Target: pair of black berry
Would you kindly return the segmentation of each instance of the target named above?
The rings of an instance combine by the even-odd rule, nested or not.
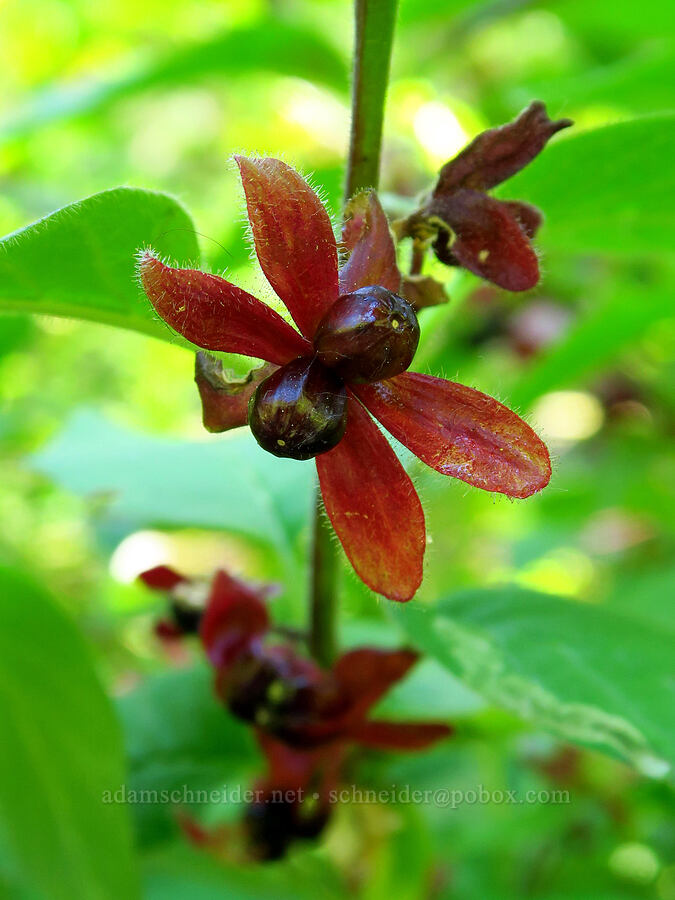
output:
[[[305,460],[333,449],[343,437],[347,422],[347,384],[379,381],[404,372],[411,363],[419,341],[419,326],[415,312],[407,301],[381,286],[369,286],[340,296],[321,321],[313,339],[314,355],[300,357],[284,365],[260,383],[249,404],[249,425],[258,443],[267,451],[277,456]]]

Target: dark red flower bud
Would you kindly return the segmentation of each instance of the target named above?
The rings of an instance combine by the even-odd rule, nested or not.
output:
[[[420,331],[416,315],[410,304],[401,297],[381,286],[375,285],[361,288],[351,293],[342,295],[321,320],[314,338],[314,345],[321,362],[335,371],[347,381],[366,383],[386,379],[405,371],[412,361],[419,341]]]
[[[157,636],[166,640],[174,640],[186,635],[198,633],[208,597],[208,588],[207,584],[185,576],[168,566],[161,565],[140,573],[139,578],[150,588],[167,594],[170,602],[170,618],[159,621],[154,628]]]
[[[282,366],[259,385],[249,405],[249,426],[259,444],[267,451],[277,456],[305,460],[333,449],[343,437],[346,426],[347,395],[345,386],[341,379],[314,357],[301,357]]]

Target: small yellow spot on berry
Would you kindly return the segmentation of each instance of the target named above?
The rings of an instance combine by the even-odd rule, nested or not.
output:
[[[400,322],[395,318],[394,317],[391,321],[391,325],[394,330],[397,330],[400,326]]]
[[[485,262],[488,258],[490,254],[490,252],[488,249],[484,249],[478,252],[478,259],[481,263]]]
[[[278,446],[283,447],[287,444],[286,443],[283,439],[277,439],[277,442],[276,442]]]
[[[267,691],[267,697],[270,702],[275,705],[279,703],[283,700],[287,693],[286,687],[282,681],[277,680],[270,684]]]

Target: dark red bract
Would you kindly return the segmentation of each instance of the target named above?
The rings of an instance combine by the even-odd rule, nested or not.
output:
[[[299,752],[259,731],[257,735],[258,742],[267,762],[268,772],[254,784],[255,798],[246,811],[244,823],[252,853],[260,860],[280,859],[294,841],[317,838],[330,818],[332,796],[340,784],[341,770],[345,760],[344,748],[324,748],[311,752]]]
[[[169,642],[177,640],[184,636],[198,633],[201,620],[205,610],[209,592],[209,584],[197,582],[180,574],[169,566],[160,565],[140,573],[139,578],[149,587],[164,594],[169,602],[168,617],[158,621],[155,626],[155,632],[160,639]]]
[[[203,645],[215,671],[215,685],[218,696],[234,715],[253,726],[267,765],[267,773],[253,785],[253,798],[236,833],[228,826],[207,830],[185,814],[179,820],[187,836],[196,844],[220,854],[231,850],[239,832],[243,831],[246,854],[264,860],[280,858],[294,840],[314,838],[324,829],[344,779],[344,766],[353,745],[383,750],[419,751],[453,734],[445,723],[387,721],[368,717],[373,707],[416,663],[419,655],[410,649],[386,650],[365,646],[345,652],[328,671],[298,652],[295,645],[275,639],[265,601],[269,589],[252,587],[220,570],[214,575],[199,628]],[[141,579],[153,589],[171,593],[176,584],[192,586],[198,583],[164,566],[143,573]]]
[[[538,258],[529,241],[535,234],[544,219],[538,209],[522,202],[498,200],[487,195],[486,191],[505,181],[534,159],[554,134],[573,124],[569,119],[550,121],[543,103],[535,101],[512,122],[483,132],[452,160],[444,165],[429,200],[416,212],[396,225],[400,236],[409,236],[423,244],[430,240],[437,257],[447,265],[461,266],[509,291],[523,291],[533,288],[539,280]]]
[[[384,436],[369,416],[369,411],[400,441],[436,470],[486,490],[525,498],[547,486],[551,473],[547,449],[528,424],[500,403],[476,390],[438,378],[403,372],[414,349],[414,314],[407,304],[400,310],[402,318],[387,314],[388,337],[383,343],[366,335],[363,346],[353,331],[348,342],[354,353],[346,372],[346,429],[330,427],[330,441],[316,440],[316,463],[326,511],[348,557],[360,577],[373,590],[399,602],[409,600],[421,584],[426,540],[423,510],[413,484]],[[384,213],[375,193],[361,193],[352,203],[342,242],[350,257],[339,272],[337,246],[328,214],[318,197],[298,173],[279,160],[238,158],[257,256],[267,278],[301,331],[295,330],[268,306],[224,279],[196,270],[170,268],[148,250],[141,255],[139,267],[143,287],[159,315],[182,335],[202,348],[250,355],[282,367],[313,356],[318,334],[320,356],[340,331],[333,326],[328,339],[319,327],[339,312],[338,298],[365,289],[399,294],[401,284],[394,244]],[[226,400],[217,382],[200,385],[201,396],[220,403],[212,419],[225,427],[247,424],[243,411]],[[285,449],[276,442],[287,439],[276,429],[280,421],[293,425],[293,417],[270,410],[275,426],[266,432],[262,416],[253,424],[256,435],[273,453]],[[398,326],[404,324],[405,341],[398,343]],[[398,371],[394,377],[371,380]]]
[[[242,595],[236,582],[217,577],[202,627],[202,639],[216,670],[216,690],[231,712],[257,727],[257,737],[268,763],[268,773],[255,784],[255,798],[247,810],[244,823],[251,853],[261,859],[280,858],[293,840],[317,837],[328,820],[351,744],[386,750],[410,751],[423,749],[451,734],[451,728],[443,723],[401,723],[368,718],[370,710],[397,681],[404,677],[419,658],[412,650],[386,650],[364,647],[345,652],[330,670],[323,670],[289,644],[266,641],[260,597]]]
[[[351,741],[378,747],[411,748],[422,747],[448,734],[449,730],[445,725],[372,721],[367,718],[369,711],[393,684],[405,676],[419,658],[412,650],[384,650],[367,647],[346,651],[329,670],[324,670],[287,643],[275,643],[270,640],[271,623],[264,600],[264,591],[253,589],[219,570],[213,580],[209,599],[200,628],[202,641],[216,672],[216,687],[219,695],[233,713],[298,749],[309,749],[341,741]]]

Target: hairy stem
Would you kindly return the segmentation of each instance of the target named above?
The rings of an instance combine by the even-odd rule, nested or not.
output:
[[[318,488],[313,514],[311,562],[310,569],[310,624],[309,647],[313,657],[323,666],[328,666],[333,662],[337,649],[336,625],[337,621],[337,587],[336,582],[338,562],[330,523],[325,513],[320,492]]]
[[[352,121],[345,193],[345,203],[358,189],[378,186],[382,127],[397,4],[397,0],[355,0],[355,40],[352,94]],[[310,565],[310,622],[309,645],[313,657],[323,666],[330,666],[337,652],[337,549],[330,524],[324,510],[320,491],[318,487],[313,511],[312,546]]]
[[[348,200],[357,190],[368,187],[377,188],[378,184],[383,118],[397,6],[397,0],[355,0],[355,45],[353,75],[351,131],[345,195]]]

